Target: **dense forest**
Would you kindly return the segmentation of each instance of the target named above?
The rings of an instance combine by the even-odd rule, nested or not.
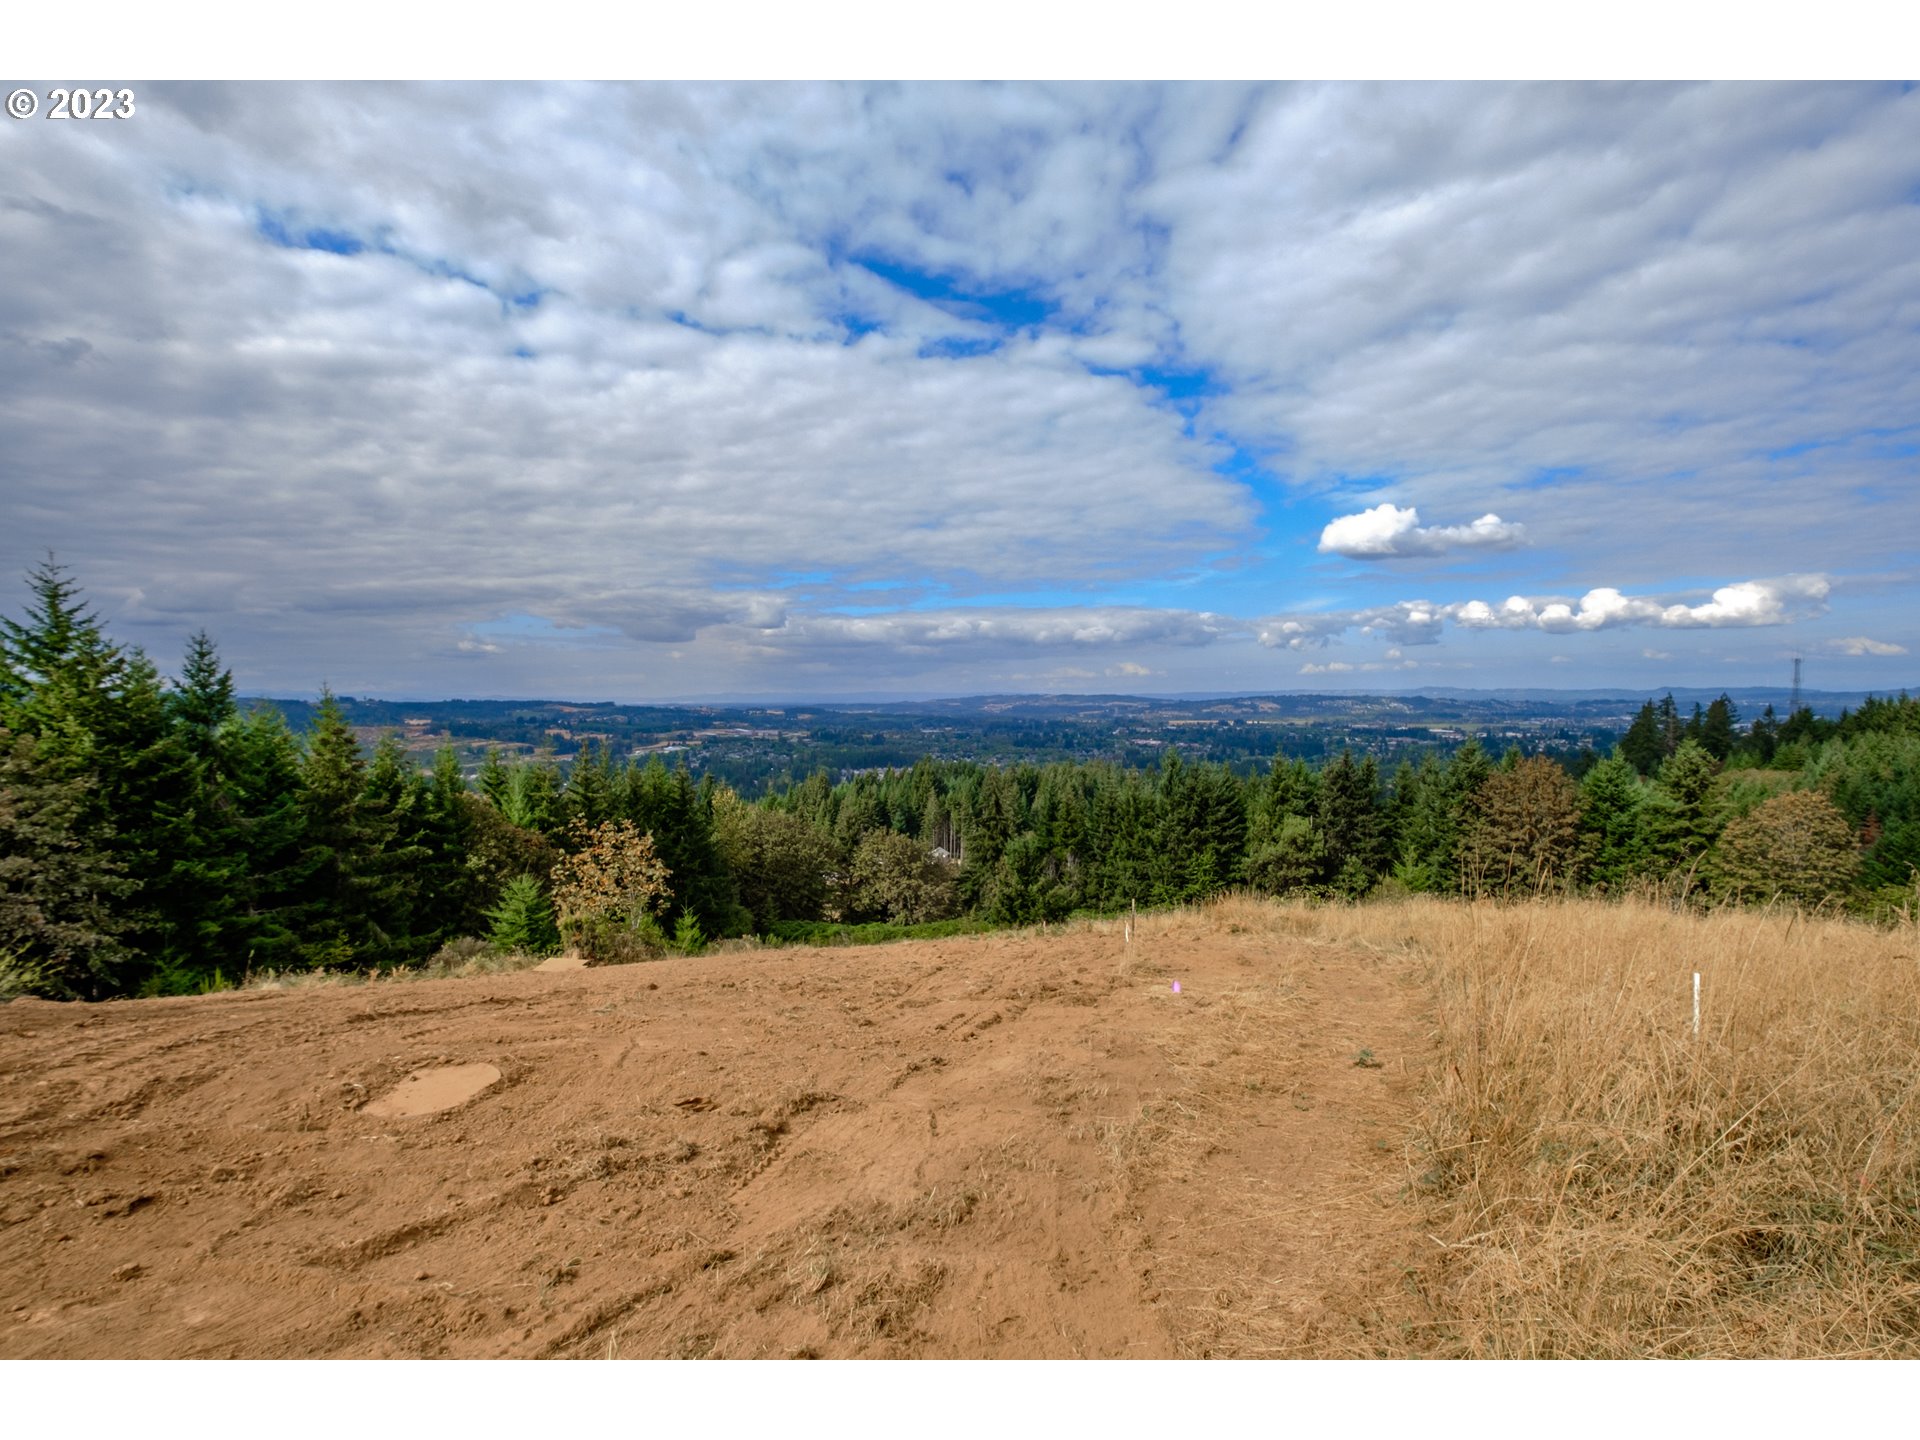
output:
[[[471,785],[451,749],[423,769],[392,734],[366,753],[330,695],[298,735],[273,708],[242,709],[210,639],[193,637],[176,680],[106,635],[64,569],[50,561],[29,578],[34,602],[20,620],[0,620],[0,992],[94,999],[217,989],[253,972],[417,966],[450,945],[486,943],[536,954],[570,942],[609,961],[749,934],[802,939],[830,924],[1033,923],[1085,912],[1196,901],[1228,887],[1352,900],[1385,889],[1521,897],[1579,889],[1607,893],[1656,889],[1683,903],[1782,902],[1911,915],[1920,865],[1920,699],[1873,698],[1835,720],[1766,711],[1746,725],[1726,697],[1683,717],[1670,699],[1649,703],[1608,757],[1492,756],[1475,743],[1383,773],[1376,759],[1343,751],[1318,767],[1284,758],[1249,779],[1227,764],[1192,764],[1171,746],[1147,772],[1102,761],[1003,766],[932,760],[835,783],[825,771],[751,804],[715,779],[589,747],[564,769],[546,752],[508,765],[493,754]]]

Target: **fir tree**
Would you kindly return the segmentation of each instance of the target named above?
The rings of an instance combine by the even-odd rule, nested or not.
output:
[[[478,791],[504,816],[508,812],[513,781],[510,771],[500,762],[498,747],[489,745],[477,779]]]
[[[86,780],[62,777],[41,761],[34,738],[0,729],[0,994],[33,993],[65,998],[101,999],[124,990],[131,956],[120,939],[121,922],[114,903],[132,887],[92,836],[81,836],[78,826],[86,807]]]
[[[1707,708],[1701,726],[1699,739],[1702,746],[1715,760],[1724,763],[1732,754],[1735,743],[1735,729],[1738,719],[1737,709],[1727,694],[1723,693]]]
[[[1618,751],[1592,768],[1581,782],[1582,807],[1581,816],[1585,867],[1589,882],[1604,891],[1617,894],[1647,869],[1649,861],[1641,819],[1641,783],[1634,766]]]
[[[306,811],[300,750],[279,711],[264,707],[239,717],[226,735],[223,746],[238,846],[247,859],[223,952],[238,974],[250,970],[286,970],[304,962],[298,930],[305,889],[311,882],[314,865],[306,846]]]
[[[1618,752],[1642,777],[1650,777],[1658,767],[1665,754],[1656,711],[1653,703],[1650,699],[1644,704],[1619,744]]]
[[[1318,822],[1325,839],[1329,879],[1342,894],[1354,899],[1369,890],[1379,875],[1384,863],[1377,764],[1371,755],[1356,763],[1350,749],[1345,748],[1321,773]]]
[[[497,904],[484,913],[490,922],[489,941],[499,951],[537,956],[551,955],[560,948],[561,939],[552,905],[541,883],[532,875],[520,875],[508,882]]]

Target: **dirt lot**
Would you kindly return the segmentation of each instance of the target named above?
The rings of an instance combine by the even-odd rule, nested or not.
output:
[[[1417,1250],[1402,1143],[1425,1042],[1418,990],[1380,953],[1310,940],[1278,908],[1231,900],[1197,913],[1144,918],[1130,945],[1117,924],[856,949],[748,951],[627,967],[77,1006],[21,1001],[0,1008],[0,1357],[1104,1357],[1371,1354],[1421,1320],[1401,1267]],[[400,1113],[482,1087],[434,1114]]]

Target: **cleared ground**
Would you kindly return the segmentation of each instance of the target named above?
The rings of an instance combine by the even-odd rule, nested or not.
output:
[[[1196,913],[1143,918],[1130,944],[1118,924],[857,949],[743,952],[620,968],[79,1006],[20,1001],[0,1008],[0,1356],[1118,1357],[1403,1354],[1425,1322],[1407,1274],[1423,1244],[1405,1151],[1429,1039],[1410,962],[1361,942],[1327,941],[1300,912],[1233,900]]]

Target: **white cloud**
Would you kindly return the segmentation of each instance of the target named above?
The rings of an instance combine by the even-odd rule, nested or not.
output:
[[[1131,661],[1127,661],[1108,668],[1105,673],[1111,677],[1120,677],[1137,678],[1148,677],[1159,673],[1146,666]]]
[[[1874,656],[1894,656],[1908,653],[1906,647],[1895,643],[1879,641],[1863,636],[1830,639],[1827,643],[1828,648],[1851,657]]]
[[[785,624],[757,636],[764,644],[779,645],[882,647],[910,651],[1052,647],[1080,649],[1139,644],[1203,646],[1243,630],[1239,621],[1210,613],[1116,607],[1048,608],[989,608],[902,612],[855,616],[828,613],[790,614]],[[1126,662],[1118,668],[1129,674]]]
[[[1626,626],[1685,629],[1772,626],[1823,613],[1832,582],[1823,575],[1791,575],[1772,579],[1737,582],[1715,590],[1709,600],[1695,604],[1628,596],[1613,587],[1597,587],[1575,601],[1553,597],[1513,596],[1495,606],[1480,600],[1437,604],[1427,601],[1403,601],[1361,610],[1269,618],[1257,624],[1256,637],[1264,647],[1300,650],[1323,645],[1352,628],[1403,645],[1437,644],[1447,622],[1468,630],[1539,630],[1556,634],[1588,632]]]
[[[1827,595],[1766,580],[1671,596],[1672,577],[1792,571],[1909,576],[1920,531],[1907,444],[1920,403],[1920,93],[1879,85],[1204,86],[152,86],[138,124],[104,147],[91,130],[0,125],[1,569],[17,575],[52,545],[159,657],[206,623],[249,685],[297,690],[325,673],[359,688],[639,689],[637,662],[685,641],[687,687],[758,688],[800,677],[822,694],[891,677],[1003,673],[1006,654],[1113,646],[1200,689],[1236,639],[1305,655],[1356,628],[1389,645],[1478,644],[1471,632],[1767,627],[1819,610]],[[1500,599],[1381,602],[1380,588],[1258,620],[1191,617],[1235,606],[1203,581],[1311,547],[1365,561],[1504,552]],[[1219,562],[1165,621],[1113,605],[1019,620],[988,602],[1032,594],[1159,595]],[[1911,578],[1848,590],[1845,629],[1894,635],[1915,597]],[[270,244],[267,223],[365,244],[352,256]],[[557,631],[535,641],[486,628],[501,615],[539,616]],[[931,300],[885,278],[889,262],[948,285]],[[1198,383],[1175,403],[1138,377],[1151,368]],[[1027,308],[1006,326],[965,296],[997,293]],[[1568,558],[1612,586],[1562,596]],[[1259,455],[1272,483],[1222,460]]]
[[[1649,648],[1643,648],[1641,654],[1644,658],[1656,660],[1671,660],[1674,655],[1670,652]]]
[[[1503,521],[1491,512],[1466,525],[1420,527],[1417,508],[1383,503],[1362,512],[1340,517],[1325,526],[1317,549],[1324,553],[1336,553],[1356,560],[1439,555],[1455,549],[1497,550],[1513,548],[1524,541],[1524,526]]]

